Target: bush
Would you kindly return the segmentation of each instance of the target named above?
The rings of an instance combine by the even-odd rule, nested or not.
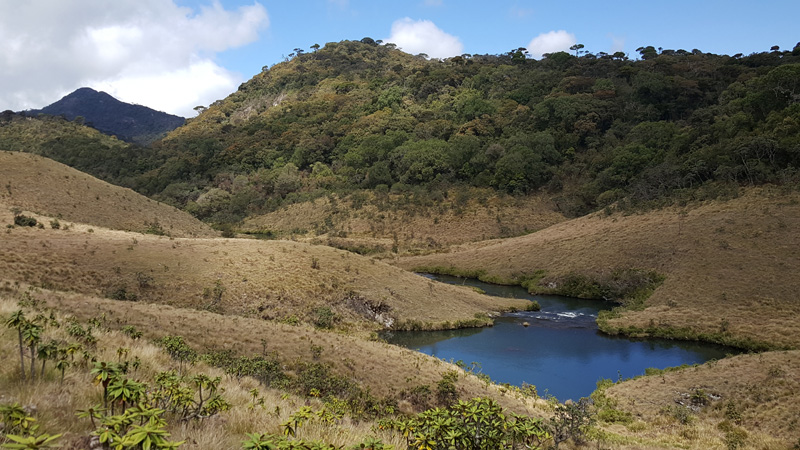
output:
[[[323,328],[327,329],[332,328],[337,319],[336,315],[333,312],[329,307],[320,307],[313,310],[312,313],[313,318],[312,321],[315,326],[319,328]]]
[[[32,227],[37,226],[38,222],[35,218],[23,215],[14,215],[14,224],[18,226],[23,226]]]

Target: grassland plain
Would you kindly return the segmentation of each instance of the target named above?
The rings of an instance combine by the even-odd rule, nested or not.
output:
[[[413,388],[424,385],[434,386],[446,371],[456,370],[459,374],[456,387],[461,398],[480,396],[495,398],[506,410],[546,418],[552,415],[550,402],[518,396],[512,391],[485,382],[435,358],[379,342],[372,342],[353,336],[319,330],[305,325],[293,326],[273,322],[137,302],[124,302],[5,283],[0,290],[0,318],[4,320],[19,308],[17,299],[26,299],[28,315],[54,309],[58,320],[94,321],[97,344],[94,352],[99,361],[115,361],[121,359],[118,349],[125,349],[124,359],[141,361],[134,377],[150,383],[159,371],[176,369],[178,364],[149,342],[166,335],[180,335],[196,350],[230,349],[243,356],[275,352],[288,368],[299,362],[321,362],[369,389],[375,395],[397,396],[401,410],[410,406],[403,398]],[[659,373],[605,387],[593,396],[602,418],[590,433],[593,447],[609,449],[646,449],[669,448],[723,449],[730,448],[777,450],[787,448],[796,440],[798,381],[796,377],[798,351],[738,356],[701,366]],[[316,410],[325,408],[320,402],[264,387],[251,378],[226,377],[221,370],[199,363],[189,368],[189,375],[200,373],[221,377],[224,394],[232,409],[204,422],[173,422],[168,428],[174,440],[187,440],[181,448],[194,449],[238,448],[246,432],[282,433],[281,426],[297,408],[307,404]],[[62,385],[53,363],[35,385],[20,382],[17,364],[0,365],[1,403],[19,402],[33,409],[45,432],[66,434],[62,440],[66,448],[85,448],[91,428],[88,420],[76,418],[74,412],[102,402],[101,389],[92,383],[87,369],[69,367]],[[366,436],[377,436],[401,450],[405,445],[398,437],[375,429],[375,422],[345,418],[333,424],[313,421],[302,428],[301,438],[343,445],[361,441]],[[0,330],[0,360],[11,362],[18,358],[15,330],[5,327]],[[67,327],[47,328],[45,337],[68,342]],[[142,338],[133,340],[121,330],[129,325],[143,332]],[[256,389],[264,407],[254,405],[251,389]],[[322,349],[315,357],[312,344]],[[677,400],[691,407],[677,406]],[[567,444],[563,448],[583,448]]]
[[[113,229],[164,234],[179,237],[197,236],[210,237],[217,235],[212,229],[190,215],[173,207],[147,198],[129,189],[118,187],[97,179],[89,175],[47,158],[25,153],[2,151],[0,155],[0,203],[4,204],[4,212],[10,207],[18,207],[24,210],[39,213],[62,221],[86,224]]]
[[[448,252],[400,259],[398,265],[409,269],[420,268],[455,273],[481,273],[484,277],[511,281],[533,277],[538,279],[533,290],[558,290],[570,276],[579,275],[600,280],[617,270],[640,269],[656,272],[666,277],[641,307],[627,310],[603,325],[610,332],[707,340],[756,348],[797,348],[800,344],[799,300],[800,280],[792,271],[800,265],[800,194],[780,187],[744,189],[737,198],[704,202],[680,208],[676,207],[636,214],[607,213],[601,212],[564,222],[525,236],[489,242],[456,246]]]

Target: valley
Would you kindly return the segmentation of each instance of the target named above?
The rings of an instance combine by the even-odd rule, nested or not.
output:
[[[120,141],[75,119],[4,112],[0,116],[0,331],[0,419],[6,427],[13,416],[42,427],[4,432],[23,440],[58,434],[65,448],[110,448],[109,440],[126,443],[145,426],[161,440],[159,448],[287,448],[310,449],[446,448],[442,422],[463,439],[455,448],[475,448],[475,413],[496,426],[494,448],[607,448],[787,449],[798,445],[800,290],[800,199],[798,165],[800,110],[796,94],[800,49],[733,56],[642,47],[640,58],[558,52],[535,61],[518,52],[428,60],[368,39],[327,44],[269,67],[162,138],[145,132],[147,146]],[[526,362],[535,349],[554,352],[540,364],[552,378],[568,379],[587,368],[558,352],[559,344],[574,343],[582,360],[617,352],[606,373],[580,383],[582,400],[550,397],[536,378],[493,379],[457,354],[441,359],[385,342],[386,332],[474,334],[490,355],[516,351]],[[533,335],[554,312],[497,285],[541,295],[562,295],[590,310],[570,334]],[[726,345],[712,356],[671,360],[656,349],[624,368],[638,344],[656,346]],[[185,407],[173,405],[164,390],[181,388]],[[447,285],[419,273],[460,276]],[[515,328],[499,345],[484,337]],[[589,342],[623,342],[619,352]],[[466,277],[493,284],[473,287]],[[130,382],[139,398],[119,387]]]

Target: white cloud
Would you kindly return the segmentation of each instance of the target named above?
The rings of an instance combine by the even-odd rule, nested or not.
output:
[[[543,33],[532,39],[527,48],[532,57],[537,58],[541,58],[543,54],[564,51],[568,51],[571,46],[577,43],[575,35],[562,30]]]
[[[178,6],[170,0],[28,0],[21,2],[0,2],[0,63],[0,110],[41,108],[83,85],[103,90],[122,100],[185,116],[195,115],[191,108],[199,104],[206,105],[234,91],[243,80],[241,75],[229,71],[215,63],[213,58],[217,53],[258,40],[258,33],[270,23],[266,9],[258,2],[228,11],[216,0],[198,10]]]
[[[626,41],[624,37],[620,37],[609,33],[608,36],[612,41],[612,45],[609,53],[612,54],[618,52],[624,51]]]
[[[409,18],[404,18],[396,21],[392,24],[390,37],[386,38],[384,42],[396,44],[399,48],[408,53],[413,54],[424,53],[433,58],[444,58],[463,54],[463,45],[459,38],[446,33],[437,27],[433,22],[426,20],[415,21]]]

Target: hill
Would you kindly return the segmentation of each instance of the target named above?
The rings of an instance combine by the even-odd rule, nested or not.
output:
[[[486,313],[515,307],[521,309],[530,303],[524,300],[500,299],[480,294],[466,288],[440,284],[381,262],[333,248],[289,241],[258,241],[246,239],[187,239],[130,233],[76,225],[67,230],[61,229],[19,227],[8,229],[0,248],[5,256],[0,264],[3,273],[10,279],[64,291],[73,291],[123,300],[139,300],[287,322],[306,322],[353,331],[392,328],[444,328],[485,325],[491,322]],[[11,213],[2,213],[2,223],[12,223]]]
[[[600,318],[601,325],[607,332],[707,340],[750,348],[798,348],[800,344],[800,326],[794,318],[800,311],[796,295],[800,281],[786,272],[800,264],[796,225],[800,219],[800,194],[789,188],[751,189],[734,194],[736,198],[703,202],[635,214],[601,212],[557,224],[529,235],[484,243],[462,245],[449,252],[400,259],[399,266],[411,269],[465,274],[526,285],[533,291],[553,291],[571,295],[617,300],[628,306],[622,312]]]
[[[195,216],[214,222],[236,224],[248,217],[270,213],[283,206],[317,198],[332,192],[343,195],[361,189],[426,199],[442,197],[455,188],[481,188],[514,195],[542,194],[552,199],[559,213],[574,217],[612,205],[624,207],[654,207],[695,198],[714,198],[718,185],[796,182],[798,105],[794,96],[800,65],[800,50],[732,56],[643,47],[640,60],[630,60],[624,55],[554,53],[537,62],[517,51],[496,55],[466,55],[439,61],[411,56],[391,47],[366,40],[329,43],[322,48],[268,68],[154,145],[159,163],[136,181],[137,189],[175,205],[185,205]]]
[[[750,448],[790,448],[799,441],[796,426],[800,379],[794,376],[800,368],[800,351],[779,351],[752,355],[738,355],[698,366],[666,371],[651,370],[651,375],[609,386],[603,391],[612,409],[629,412],[627,424],[625,419],[610,428],[635,442],[646,436],[666,447],[677,448],[713,448],[721,442],[725,447]]]
[[[180,210],[144,197],[133,191],[110,184],[62,164],[40,156],[3,150],[0,154],[0,179],[3,185],[0,195],[0,204],[4,217],[12,207],[49,217],[41,220],[49,227],[50,218],[60,221],[78,223],[86,225],[121,230],[177,236],[215,236],[215,232],[201,222]]]
[[[123,141],[132,142],[142,145],[146,145],[162,137],[176,128],[184,124],[185,119],[181,117],[154,110],[148,107],[121,102],[105,92],[99,92],[89,88],[80,88],[57,101],[41,109],[26,111],[27,115],[47,114],[53,116],[62,116],[71,121],[77,119],[81,122],[98,130],[105,134],[115,136]]]
[[[131,181],[141,173],[154,167],[151,150],[121,141],[75,121],[68,121],[64,118],[43,115],[32,117],[7,111],[0,114],[0,150],[32,153],[52,159],[113,184],[131,187]]]

